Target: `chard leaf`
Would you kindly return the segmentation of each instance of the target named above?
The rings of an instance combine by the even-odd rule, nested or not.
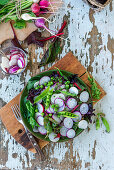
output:
[[[14,24],[14,26],[13,24],[14,28],[19,29],[25,28],[26,26],[26,21],[25,21],[21,19],[22,20],[17,19]]]

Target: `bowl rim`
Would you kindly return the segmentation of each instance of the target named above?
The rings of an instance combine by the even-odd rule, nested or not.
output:
[[[23,122],[26,127],[32,134],[33,135],[37,138],[45,141],[52,142],[47,138],[44,137],[47,135],[42,135],[42,137],[40,137],[36,134],[39,132],[34,132],[32,129],[31,127],[31,129],[26,126],[26,124],[29,124],[30,127],[30,125],[27,121],[27,119],[25,124],[25,121],[22,115],[21,110],[21,105],[22,95],[23,95],[25,90],[26,90],[28,83],[29,82],[27,82],[26,86],[24,88],[20,97],[19,104],[20,111],[21,117]],[[46,73],[49,72],[58,71],[56,70],[47,70],[49,71],[45,71],[38,74],[30,78],[28,81],[31,79],[32,78]],[[87,88],[88,92],[89,92],[91,100],[92,101],[92,98],[91,93],[89,89],[89,88],[82,79],[78,77],[79,81],[83,82],[83,83]],[[71,140],[72,139],[70,139],[66,137],[65,139],[61,139],[57,142],[55,143],[63,142]],[[79,132],[74,138],[80,135],[84,130],[85,129],[79,129],[80,131]],[[64,70],[59,70],[62,71],[63,71],[69,74],[69,73],[73,75],[75,73],[72,73],[68,71]],[[92,103],[91,101],[92,106],[93,108],[93,101]]]

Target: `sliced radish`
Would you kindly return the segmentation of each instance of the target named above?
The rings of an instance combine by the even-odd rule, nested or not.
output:
[[[34,83],[34,88],[35,88],[39,85],[39,81],[38,81]]]
[[[64,89],[65,87],[64,83],[63,85],[60,86],[61,89]]]
[[[76,134],[74,129],[69,129],[67,132],[67,137],[70,138],[74,138]]]
[[[89,98],[89,93],[87,91],[83,91],[80,95],[79,99],[80,97],[80,101],[85,102],[87,102]]]
[[[70,118],[65,118],[64,121],[64,126],[69,129],[72,128],[73,124],[73,120]]]
[[[69,109],[73,109],[77,104],[77,103],[76,99],[72,98],[69,98],[67,101],[67,106]]]
[[[36,121],[38,116],[42,116],[41,113],[37,112],[35,113],[35,117]]]
[[[42,135],[46,135],[47,134],[47,130],[43,127],[45,126],[42,126],[38,127],[39,134],[40,132]]]
[[[88,126],[88,122],[85,120],[81,120],[78,125],[78,127],[82,129],[86,129]]]
[[[35,126],[34,125],[33,132],[39,132],[38,128],[39,127]]]
[[[81,114],[87,114],[87,113],[89,109],[88,104],[84,103],[82,105],[81,103],[80,110]]]
[[[60,116],[61,121],[63,121],[64,117],[62,116]]]
[[[56,133],[53,132],[49,134],[49,137],[50,141],[55,142],[59,141],[60,137],[58,137]]]
[[[46,111],[48,113],[54,113],[54,109],[52,107],[51,109],[51,105]]]
[[[37,119],[37,121],[40,126],[44,126],[44,120],[43,116],[38,116]]]
[[[60,112],[64,110],[65,109],[65,105],[64,105],[58,109],[58,112]]]
[[[18,59],[22,56],[18,53],[19,54],[15,53],[17,54],[11,54],[10,56],[10,60],[15,59],[19,60]]]
[[[77,95],[78,93],[78,89],[75,87],[71,87],[69,90],[70,93],[75,94]]]
[[[64,100],[65,100],[65,95],[61,93],[59,95],[58,93],[58,98],[60,98]]]
[[[64,101],[60,98],[56,98],[54,102],[54,104],[60,105],[58,106],[60,107],[64,106]]]
[[[74,123],[75,122],[79,122],[82,118],[82,116],[80,112],[78,111],[76,111],[72,113],[74,113],[74,114],[78,116],[79,117],[73,118]]]
[[[6,57],[2,57],[2,62],[1,63],[4,68],[9,68],[9,61]]]
[[[37,104],[37,105],[39,113],[43,113],[44,112],[44,108],[42,104],[38,103]]]
[[[45,76],[41,78],[39,82],[40,85],[44,85],[42,84],[46,83],[50,81],[50,77],[46,76]]]
[[[25,62],[23,58],[24,57],[20,57],[17,61],[17,63],[20,68],[24,68],[25,66]]]
[[[9,62],[9,66],[12,66],[17,64],[17,59],[11,59]]]
[[[60,132],[61,136],[66,136],[68,129],[67,128],[63,126],[60,130]]]
[[[62,122],[61,121],[61,119],[57,117],[58,116],[54,114],[53,116],[52,114],[52,118],[58,123]]]
[[[11,74],[15,73],[21,68],[16,65],[15,65],[10,67],[8,72]]]

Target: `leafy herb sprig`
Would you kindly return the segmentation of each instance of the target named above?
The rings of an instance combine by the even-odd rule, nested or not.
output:
[[[92,98],[95,99],[100,99],[100,96],[101,92],[99,88],[98,88],[94,78],[89,76],[89,73],[88,75],[88,79],[91,85],[90,89],[91,89]]]
[[[103,113],[97,113],[96,116],[96,129],[97,131],[100,127],[100,119],[101,119],[103,124],[104,124],[105,127],[107,132],[109,133],[110,131],[110,127],[108,122],[105,117],[105,114]]]

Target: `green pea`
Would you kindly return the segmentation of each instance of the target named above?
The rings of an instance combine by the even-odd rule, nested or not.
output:
[[[51,80],[50,84],[53,85],[53,82]]]
[[[59,80],[60,83],[62,83],[62,80]]]
[[[46,84],[48,83],[44,83],[44,86],[48,85]]]
[[[37,90],[39,89],[39,86],[38,86],[34,89]]]
[[[65,85],[65,86],[68,90],[69,86],[69,85]]]
[[[50,112],[49,116],[52,117],[52,114]]]
[[[67,82],[65,82],[65,85],[67,85]]]
[[[38,109],[35,109],[35,112],[38,112]]]
[[[43,88],[43,85],[41,85],[40,88]]]
[[[70,84],[70,87],[73,87],[73,84]]]
[[[50,100],[48,97],[46,101],[48,103]]]
[[[51,80],[54,80],[54,77],[51,77]]]
[[[44,113],[41,113],[42,116],[44,116]]]
[[[51,108],[54,108],[54,104],[53,105],[52,103]]]
[[[56,108],[54,108],[54,111],[57,112],[59,110]]]

